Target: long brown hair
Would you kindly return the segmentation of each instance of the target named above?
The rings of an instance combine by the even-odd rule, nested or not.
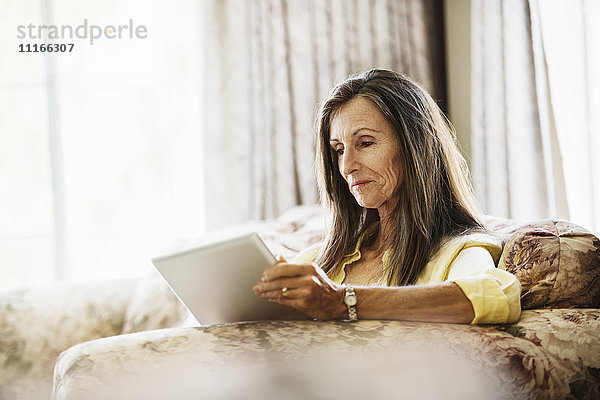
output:
[[[344,256],[352,252],[360,235],[372,227],[378,226],[378,210],[363,208],[356,202],[338,168],[338,159],[329,142],[331,121],[341,107],[358,95],[369,100],[377,106],[393,129],[402,154],[403,176],[399,192],[399,200],[390,218],[397,223],[397,228],[391,239],[391,256],[389,266],[384,272],[384,281],[389,285],[398,286],[414,284],[422,271],[445,237],[458,235],[475,230],[484,230],[475,201],[466,162],[457,148],[454,130],[431,96],[415,82],[403,75],[389,70],[374,69],[344,80],[334,88],[322,107],[316,137],[316,160],[321,201],[329,210],[328,230],[323,247],[316,262],[330,275],[339,269]],[[376,240],[379,230],[375,229],[366,238],[364,243],[369,246]]]

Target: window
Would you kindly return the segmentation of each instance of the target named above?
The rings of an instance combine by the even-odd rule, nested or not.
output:
[[[5,59],[0,68],[0,174],[2,185],[0,225],[0,291],[28,286],[47,284],[57,279],[81,280],[140,275],[150,267],[150,258],[175,239],[199,236],[204,230],[201,125],[202,56],[199,3],[179,0],[174,2],[140,1],[113,4],[68,2],[14,2],[4,6],[0,24],[12,32],[0,36],[0,43]],[[18,53],[20,43],[45,43],[42,39],[17,39],[17,25],[82,25],[103,26],[124,24],[145,25],[147,38],[99,39],[92,44],[86,39],[52,39],[47,43],[75,43],[72,53]]]

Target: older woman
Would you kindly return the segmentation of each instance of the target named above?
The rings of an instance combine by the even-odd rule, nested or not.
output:
[[[329,210],[328,231],[324,241],[303,251],[291,263],[279,257],[277,264],[266,270],[254,289],[257,296],[298,309],[310,317],[320,319],[383,319],[463,323],[507,323],[517,321],[520,315],[520,285],[515,276],[494,267],[502,250],[497,238],[487,232],[480,219],[468,177],[466,164],[457,148],[453,131],[434,101],[419,85],[402,75],[391,71],[375,69],[348,79],[336,86],[322,108],[316,142],[318,174],[322,202]]]

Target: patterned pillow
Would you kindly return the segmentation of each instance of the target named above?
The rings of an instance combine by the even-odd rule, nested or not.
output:
[[[516,275],[522,285],[521,300],[522,309],[549,308],[600,307],[600,240],[588,231],[568,221],[548,219],[525,224],[515,229],[505,245],[498,267]]]
[[[128,333],[173,327],[179,327],[195,325],[193,317],[173,293],[157,271],[152,269],[152,272],[142,279],[135,291],[125,313],[123,328],[122,333]]]

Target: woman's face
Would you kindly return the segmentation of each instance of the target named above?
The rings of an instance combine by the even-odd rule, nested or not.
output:
[[[392,128],[378,108],[370,100],[357,96],[347,103],[333,116],[330,126],[330,145],[337,154],[339,171],[346,181],[352,194],[360,206],[368,208],[385,209],[391,211],[396,204],[398,197],[398,190],[403,176],[401,152]]]

